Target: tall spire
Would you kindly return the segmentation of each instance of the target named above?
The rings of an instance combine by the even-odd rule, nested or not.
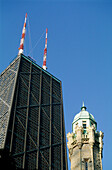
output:
[[[46,27],[46,33],[45,46],[44,51],[43,64],[42,68],[45,70],[47,69],[46,65],[46,61],[47,51],[47,37],[48,29]]]
[[[24,24],[22,32],[22,38],[21,38],[19,50],[18,54],[22,54],[23,52],[24,46],[24,42],[26,29],[26,22],[27,18],[27,14],[26,12]]]

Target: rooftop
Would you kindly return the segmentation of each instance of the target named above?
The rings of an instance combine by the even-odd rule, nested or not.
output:
[[[54,79],[59,82],[62,82],[60,80],[47,71],[45,70],[37,64],[35,60],[29,56],[24,56],[26,55],[21,54],[21,56],[30,62],[32,62],[32,64],[33,64],[41,70],[50,76]],[[10,63],[10,64],[0,75],[0,76],[4,74],[4,73],[14,62],[14,61],[18,59],[18,57],[21,57],[17,55],[15,58],[14,56],[14,58]]]

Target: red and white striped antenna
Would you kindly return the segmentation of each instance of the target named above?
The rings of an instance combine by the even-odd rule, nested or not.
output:
[[[44,51],[43,64],[42,68],[45,70],[47,69],[46,64],[47,51],[47,37],[48,29],[46,27],[46,33],[45,46]]]
[[[24,24],[22,32],[22,37],[20,43],[20,45],[18,55],[19,55],[23,53],[24,46],[24,42],[26,29],[26,22],[27,18],[27,14],[26,12]]]

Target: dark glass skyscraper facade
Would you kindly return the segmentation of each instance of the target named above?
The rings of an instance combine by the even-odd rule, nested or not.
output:
[[[18,168],[29,169],[35,169],[42,170],[46,169],[66,170],[67,168],[66,142],[65,135],[63,105],[62,90],[61,81],[59,80],[48,72],[44,70],[39,66],[29,57],[22,55],[16,58],[4,71],[0,76],[0,149],[5,149],[9,151],[15,161]]]

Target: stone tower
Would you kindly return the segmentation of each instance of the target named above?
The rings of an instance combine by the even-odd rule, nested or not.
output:
[[[87,112],[83,102],[83,106],[81,107],[81,111],[75,116],[72,125],[72,133],[69,132],[67,135],[68,142],[67,144],[69,151],[69,158],[71,162],[71,170],[102,170],[102,162],[103,138],[103,134],[100,130],[100,132],[97,131],[97,124],[92,114],[91,115],[88,111]]]

